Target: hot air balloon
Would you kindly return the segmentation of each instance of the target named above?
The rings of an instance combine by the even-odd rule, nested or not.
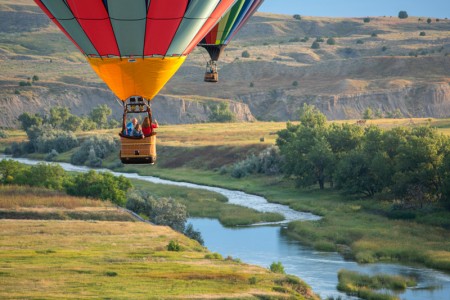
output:
[[[210,56],[211,60],[207,62],[206,70],[205,74],[204,81],[209,82],[218,82],[218,71],[217,62],[225,48],[231,40],[246,23],[262,4],[265,0],[238,0],[231,9],[224,16],[198,45],[206,49]]]
[[[93,69],[123,103],[124,107],[124,121],[127,113],[147,113],[151,120],[150,102],[180,67],[192,50],[237,0],[66,0],[34,0],[37,4],[83,54]],[[156,156],[156,136],[152,135],[138,141],[121,135],[122,147],[120,157],[123,163],[154,163]]]

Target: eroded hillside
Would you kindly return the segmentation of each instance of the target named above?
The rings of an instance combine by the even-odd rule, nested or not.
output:
[[[202,49],[196,49],[154,102],[154,110],[162,123],[187,123],[208,121],[208,116],[217,101],[227,101],[239,120],[291,120],[297,118],[297,111],[304,103],[315,104],[331,119],[359,118],[367,107],[385,114],[399,110],[404,117],[449,117],[450,110],[450,21],[446,19],[433,19],[429,25],[426,17],[411,17],[401,20],[396,17],[375,17],[366,22],[359,18],[335,18],[303,17],[299,21],[290,16],[257,13],[236,37],[235,41],[227,48],[220,63],[220,82],[216,84],[203,83],[203,75],[208,53]],[[14,119],[24,111],[46,112],[53,105],[68,105],[75,114],[87,114],[94,105],[108,103],[114,108],[115,117],[120,117],[121,108],[114,96],[98,78],[78,51],[35,5],[32,0],[0,0],[0,126],[14,126]],[[318,37],[322,38],[319,49],[312,49],[311,45]],[[21,86],[35,76],[40,78],[30,86]],[[242,58],[242,51],[248,51],[250,58]],[[327,43],[330,36],[335,40],[333,46]]]

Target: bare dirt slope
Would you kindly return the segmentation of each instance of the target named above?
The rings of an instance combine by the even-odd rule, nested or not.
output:
[[[226,50],[220,62],[220,82],[216,84],[203,83],[203,75],[208,53],[200,48],[194,51],[180,70],[161,92],[154,102],[154,108],[163,123],[189,123],[206,121],[216,100],[231,102],[230,109],[237,114],[237,120],[250,121],[255,117],[261,120],[292,120],[297,118],[298,108],[307,103],[316,105],[331,119],[359,118],[367,107],[385,114],[396,111],[407,117],[450,117],[450,20],[431,18],[431,24],[426,23],[428,16],[416,17],[401,20],[396,17],[372,17],[368,23],[359,18],[333,18],[303,17],[299,21],[289,15],[257,14],[252,18]],[[120,116],[120,107],[113,96],[90,68],[78,51],[35,5],[32,0],[0,0],[0,126],[13,126],[15,117],[26,110],[44,113],[52,105],[68,105],[74,113],[85,114],[98,104],[107,103],[112,105],[116,116]],[[30,87],[18,86],[35,75],[40,78]],[[319,50],[310,48],[317,37],[322,39]],[[334,46],[326,43],[331,36],[335,42]],[[249,58],[241,57],[244,50],[250,54]]]

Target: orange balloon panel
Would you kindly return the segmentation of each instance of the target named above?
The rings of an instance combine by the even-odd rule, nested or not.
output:
[[[186,55],[181,57],[149,58],[100,58],[86,57],[91,66],[98,75],[119,98],[123,101],[132,96],[141,96],[149,100],[153,99],[180,67],[186,59]]]

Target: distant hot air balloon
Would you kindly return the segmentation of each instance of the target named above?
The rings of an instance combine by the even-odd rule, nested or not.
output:
[[[149,101],[146,105],[143,100],[151,101],[185,61],[186,57],[219,20],[232,6],[237,0],[34,0],[38,5],[79,49],[85,56],[90,65],[98,75],[124,104],[125,110],[124,116],[133,109],[145,112],[149,110],[150,118]],[[147,162],[139,158],[152,156],[145,151],[131,147],[125,151],[122,146],[121,161]],[[123,161],[128,155],[130,159]]]
[[[224,16],[198,45],[206,49],[209,54],[211,59],[207,64],[207,69],[205,75],[205,81],[210,82],[218,82],[217,62],[225,48],[231,40],[246,23],[262,4],[265,0],[237,0],[233,7]]]

